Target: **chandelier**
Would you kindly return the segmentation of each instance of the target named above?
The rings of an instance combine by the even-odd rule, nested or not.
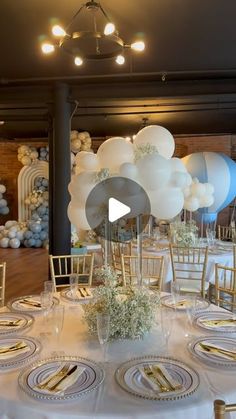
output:
[[[131,50],[139,52],[143,51],[145,47],[144,42],[140,39],[130,44],[126,44],[119,34],[116,28],[99,2],[92,0],[82,5],[74,15],[65,29],[57,23],[52,28],[52,34],[55,40],[43,42],[41,45],[42,52],[45,54],[52,54],[56,49],[60,49],[71,56],[76,66],[81,66],[85,60],[94,60],[115,59],[116,63],[120,65],[125,63],[126,50]],[[90,13],[93,26],[93,30],[82,30],[72,31],[69,29],[84,9],[85,11]],[[103,31],[99,31],[97,25],[97,19],[99,12],[105,22]]]

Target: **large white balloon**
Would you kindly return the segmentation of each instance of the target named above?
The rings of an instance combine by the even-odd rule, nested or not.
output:
[[[92,152],[82,151],[81,151],[76,155],[75,160],[77,166],[78,164],[79,168],[80,169],[90,171],[98,171],[99,169],[99,162],[97,156],[97,155]]]
[[[78,229],[86,230],[90,230],[90,225],[89,225],[86,217],[85,208],[83,207],[79,207],[75,206],[70,203],[68,207],[68,212],[67,210],[68,216],[68,217],[73,225]]]
[[[149,144],[156,146],[158,153],[164,157],[170,159],[174,153],[175,145],[174,139],[171,133],[165,128],[161,126],[155,125],[152,125],[145,127],[138,132],[134,140],[134,144],[137,146]]]
[[[166,220],[174,218],[175,216],[179,214],[183,207],[184,201],[184,197],[182,192],[179,188],[167,187],[156,191],[153,191],[148,193],[151,204],[151,212],[153,216],[159,219],[164,219]]]
[[[184,164],[181,159],[177,158],[178,157],[174,157],[172,158],[171,158],[170,162],[172,171],[175,171],[187,173],[187,170]]]
[[[181,189],[186,187],[187,185],[187,174],[181,171],[175,171],[173,172],[172,172],[170,180],[170,185],[174,187],[180,187]]]
[[[104,168],[108,168],[111,172],[118,173],[121,165],[126,162],[133,163],[134,161],[134,150],[132,144],[121,137],[112,137],[101,144],[97,152],[97,156],[100,164],[100,167]]]
[[[120,175],[127,178],[134,180],[137,180],[138,176],[138,169],[136,165],[131,163],[123,163],[120,167]]]
[[[160,189],[161,188],[168,183],[171,175],[170,161],[165,158],[157,153],[149,154],[138,160],[137,165],[140,181],[144,188],[150,190]]]
[[[76,199],[80,205],[85,205],[85,203],[89,194],[95,185],[95,178],[96,172],[82,172],[77,175],[72,176],[72,179],[70,183],[68,188],[70,193],[71,193],[72,197]]]

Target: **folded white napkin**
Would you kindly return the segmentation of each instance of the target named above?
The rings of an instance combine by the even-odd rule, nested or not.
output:
[[[41,303],[40,301],[29,298],[27,298],[18,301],[18,305],[27,308],[27,310],[42,310]],[[41,305],[38,308],[37,304]]]
[[[6,329],[15,328],[13,327],[17,328],[21,326],[25,323],[25,320],[23,319],[19,319],[19,321],[15,324],[12,323],[16,321],[17,320],[0,320],[0,329],[4,329],[8,328]]]
[[[63,395],[66,389],[67,389],[71,386],[78,380],[79,376],[83,373],[85,369],[84,367],[80,367],[78,366],[74,372],[66,377],[62,380],[62,376],[56,377],[56,372],[53,372],[53,374],[51,374],[52,378],[50,382],[47,387],[43,389],[39,387],[49,380],[50,376],[46,378],[46,379],[39,383],[39,385],[35,387],[38,391],[49,394],[58,394]],[[68,372],[75,366],[71,365]],[[58,370],[58,373],[60,369],[61,371],[61,366]],[[58,381],[58,385],[56,385],[57,383]]]
[[[4,346],[1,346],[0,349],[0,359],[8,359],[13,358],[19,355],[19,354],[26,353],[29,351],[30,351],[30,347],[23,341],[19,342],[16,342],[14,345],[21,344],[15,348],[13,348],[13,345]]]
[[[175,308],[181,308],[179,309],[184,308],[191,307],[192,303],[192,301],[185,299],[180,299],[175,302],[174,300],[170,301],[168,301],[168,305],[169,305]]]
[[[235,321],[230,321],[231,319],[202,319],[204,320],[200,320],[200,323],[211,328],[226,327],[236,327],[236,318],[231,320],[235,320]]]
[[[228,355],[219,351],[209,351],[200,346],[198,343],[196,347],[198,351],[203,353],[206,354],[215,356],[229,360],[234,361],[233,356],[229,355],[231,354]],[[207,346],[209,346],[218,350],[228,351],[228,349],[224,348],[224,347],[207,342],[202,341],[201,343]],[[231,353],[236,356],[236,352],[230,350]],[[235,361],[236,363],[236,360]]]
[[[151,364],[150,367],[154,374],[154,376],[156,375],[161,385],[166,387],[169,388],[171,384],[171,386],[175,389],[174,390],[166,391],[166,392],[160,389],[162,388],[153,380],[147,375],[146,375],[144,367],[139,367],[138,369],[141,375],[146,381],[155,393],[156,393],[161,396],[162,395],[170,395],[174,394],[179,390],[183,391],[184,387],[179,382],[175,381],[164,366],[165,365],[159,364]],[[158,371],[159,368],[161,372]]]

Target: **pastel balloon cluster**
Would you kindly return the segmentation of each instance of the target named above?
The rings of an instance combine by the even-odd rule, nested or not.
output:
[[[6,185],[0,184],[0,215],[7,215],[9,213],[9,209],[8,205],[7,200],[3,198],[3,195],[6,191],[6,187],[4,186]]]
[[[19,222],[12,220],[8,220],[5,224],[0,226],[0,247],[2,248],[6,248],[10,247],[15,249],[20,247],[24,240],[24,234],[27,229],[26,225],[27,224],[23,222]]]
[[[212,184],[208,183],[202,183],[196,178],[194,178],[191,185],[185,188],[183,192],[185,197],[184,208],[185,209],[189,211],[193,212],[201,208],[209,207],[213,204],[214,200],[214,188]]]
[[[71,150],[73,153],[77,153],[82,150],[83,151],[89,151],[91,148],[92,141],[89,133],[85,131],[79,133],[78,131],[74,130],[72,130],[70,135],[71,145]]]
[[[38,159],[42,161],[49,161],[49,147],[47,146],[45,147],[40,147],[39,150],[39,155]]]
[[[30,248],[32,247],[37,248],[44,247],[47,245],[48,239],[48,223],[39,220],[37,221],[31,220],[27,222],[26,226],[27,228],[24,233],[23,245],[26,247]]]
[[[194,196],[194,187],[191,191],[191,195],[186,195],[186,189],[192,185],[192,178],[181,160],[176,157],[172,158],[175,146],[174,138],[168,130],[163,127],[150,125],[139,131],[134,140],[133,144],[129,141],[121,137],[114,137],[107,140],[100,146],[96,154],[82,151],[77,154],[75,159],[76,163],[76,168],[75,173],[69,185],[69,191],[72,198],[68,208],[68,216],[71,222],[78,228],[86,230],[90,229],[85,212],[85,204],[89,194],[97,182],[109,177],[119,176],[132,179],[143,187],[149,196],[152,215],[160,219],[171,219],[178,215],[184,207],[185,203],[190,197]],[[129,194],[129,190],[123,192]]]
[[[19,161],[25,166],[29,166],[38,159],[39,154],[36,148],[37,147],[26,146],[28,145],[23,145],[18,148],[18,161]]]

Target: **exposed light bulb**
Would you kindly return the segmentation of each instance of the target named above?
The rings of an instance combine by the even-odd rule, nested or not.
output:
[[[55,51],[55,48],[53,44],[48,43],[44,43],[41,45],[41,49],[44,54],[49,54]]]
[[[123,55],[118,55],[116,58],[116,63],[120,65],[123,65],[125,63],[125,59]]]
[[[113,23],[109,22],[110,23],[107,23],[104,29],[104,34],[106,35],[110,35],[114,33],[115,31],[115,25]]]
[[[145,45],[143,41],[137,41],[133,43],[132,42],[131,47],[132,49],[139,52],[143,51],[145,49]]]
[[[83,63],[83,59],[81,57],[77,56],[76,58],[75,56],[74,62],[76,66],[81,66]]]
[[[0,123],[0,125],[4,125],[5,123],[5,121],[1,120]]]
[[[127,136],[126,138],[125,136],[126,141],[131,141],[131,137]]]
[[[65,30],[60,26],[58,25],[54,25],[52,28],[52,32],[54,36],[60,37],[64,37],[66,34]]]

